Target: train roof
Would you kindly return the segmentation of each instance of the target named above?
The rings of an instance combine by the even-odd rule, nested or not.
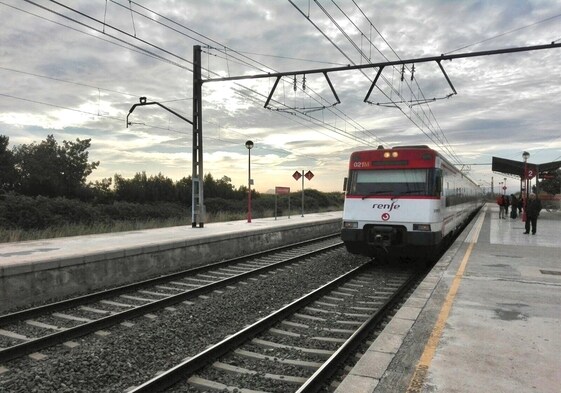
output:
[[[450,167],[454,169],[457,173],[461,173],[463,177],[467,179],[476,186],[477,184],[472,179],[459,169],[441,154],[437,150],[433,149],[427,145],[399,145],[389,148],[380,145],[375,149],[371,149],[353,152],[351,155],[363,153],[373,152],[381,150],[389,151],[396,150],[408,150],[412,151],[414,150],[425,151],[429,151],[437,156],[445,163]]]

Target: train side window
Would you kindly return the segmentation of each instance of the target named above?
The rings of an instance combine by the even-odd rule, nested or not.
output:
[[[434,196],[441,196],[442,190],[442,185],[443,181],[442,170],[440,169],[435,169],[434,191]]]
[[[347,183],[347,193],[352,195],[357,193],[357,171],[351,171],[348,178]]]

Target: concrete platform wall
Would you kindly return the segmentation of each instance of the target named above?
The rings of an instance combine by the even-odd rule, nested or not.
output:
[[[314,222],[298,223],[287,226],[267,226],[248,231],[236,231],[236,226],[228,233],[156,244],[118,249],[80,256],[66,257],[12,266],[3,266],[0,278],[0,312],[5,312],[20,306],[55,300],[59,298],[100,290],[214,262],[281,246],[292,243],[339,232],[342,221],[338,218]]]

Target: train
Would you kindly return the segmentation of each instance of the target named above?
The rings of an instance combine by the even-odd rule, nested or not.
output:
[[[341,238],[350,253],[372,257],[376,260],[386,260],[390,259],[430,262],[476,213],[484,203],[482,189],[440,154],[426,145],[386,147],[380,146],[376,149],[352,152],[349,162],[348,177],[344,179],[345,196],[341,234]]]

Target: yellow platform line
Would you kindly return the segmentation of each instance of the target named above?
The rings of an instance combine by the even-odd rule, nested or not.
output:
[[[446,297],[430,336],[408,386],[406,393],[417,393],[421,392],[429,368],[435,353],[454,301],[468,262],[479,235],[484,220],[486,208],[480,212],[478,220],[465,240],[470,243],[452,282],[450,289]]]

